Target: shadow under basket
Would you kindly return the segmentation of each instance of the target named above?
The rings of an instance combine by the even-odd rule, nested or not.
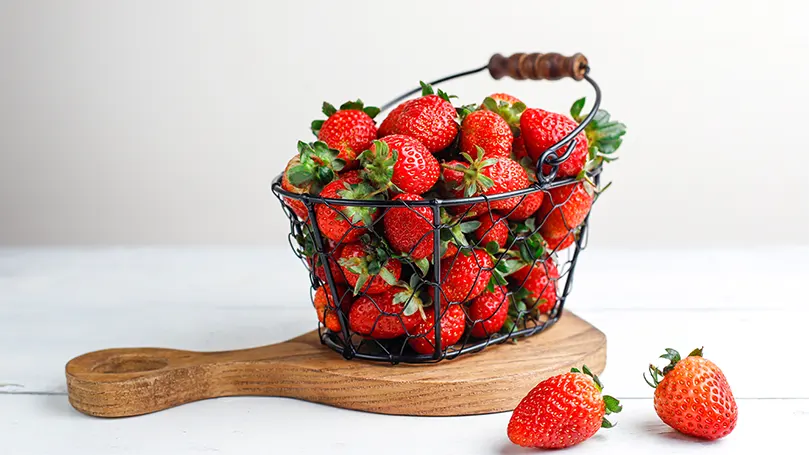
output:
[[[289,244],[310,273],[312,304],[319,288],[323,287],[328,301],[318,329],[321,342],[347,359],[358,359],[396,363],[426,363],[452,359],[484,350],[488,346],[539,334],[556,323],[572,290],[573,278],[579,255],[587,245],[589,212],[580,224],[568,223],[560,209],[581,180],[557,177],[560,164],[569,157],[576,145],[576,138],[594,118],[601,101],[600,89],[590,77],[586,59],[580,53],[568,58],[557,54],[515,54],[506,58],[497,54],[486,66],[433,81],[432,85],[487,70],[496,80],[507,75],[516,79],[553,80],[567,77],[588,82],[595,92],[594,106],[577,128],[543,153],[536,163],[537,182],[525,189],[493,195],[451,199],[428,198],[420,201],[331,199],[283,190],[281,174],[275,178],[271,186],[290,222]],[[416,247],[395,257],[402,267],[398,280],[408,283],[429,303],[421,308],[421,319],[432,313],[428,328],[415,329],[404,309],[411,302],[402,302],[394,312],[378,293],[371,293],[375,276],[355,294],[339,261],[342,249],[361,234],[363,243],[370,248],[390,249],[384,236],[386,217],[403,210],[429,224],[429,229]],[[470,299],[451,298],[447,296],[445,269],[450,268],[462,257],[465,262],[472,256],[478,268],[475,280],[494,281],[486,289],[502,285],[497,309],[485,317],[475,318],[469,311]],[[493,212],[491,206],[499,201],[519,201],[518,207],[541,197],[550,208],[542,217],[539,210],[533,222],[503,223],[508,229],[508,243],[497,251],[491,245],[459,238],[464,237],[462,224],[472,218],[489,217],[490,231],[498,224],[498,216],[506,216],[514,210]],[[353,330],[349,315],[351,307],[361,300],[374,306],[377,315],[372,328],[363,333]],[[335,213],[352,226],[341,239],[328,239],[318,227],[318,215]],[[449,343],[442,340],[442,326],[454,306],[463,310],[464,332],[457,342]],[[490,276],[508,268],[510,253],[531,254],[531,268],[496,280]],[[540,231],[550,216],[561,216],[567,231],[563,238],[541,239]],[[353,224],[343,212],[344,207],[361,207],[374,215],[372,224]],[[377,327],[400,325],[402,334],[393,338],[376,336]],[[411,259],[411,252],[429,243],[429,265]],[[600,188],[600,166],[587,172],[587,179],[595,185],[595,200]],[[490,320],[503,313],[507,315],[501,327],[489,331]],[[473,250],[490,251],[491,263],[480,263]],[[387,103],[383,110],[416,93],[415,89]],[[536,241],[539,237],[545,245],[537,252]],[[454,242],[458,248],[447,249],[447,240]],[[331,324],[322,323],[330,318]]]

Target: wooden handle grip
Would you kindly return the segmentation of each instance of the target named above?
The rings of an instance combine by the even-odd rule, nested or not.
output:
[[[578,80],[583,79],[586,73],[588,62],[586,57],[579,53],[567,57],[557,53],[515,53],[508,57],[498,54],[491,57],[488,67],[489,71],[493,78],[498,79],[507,76],[517,80],[529,79],[534,80],[556,80],[568,77]]]

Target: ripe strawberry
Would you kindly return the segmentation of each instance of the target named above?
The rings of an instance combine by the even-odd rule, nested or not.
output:
[[[580,181],[575,183],[551,189],[543,200],[536,217],[537,224],[541,224],[540,233],[546,238],[562,238],[582,224],[589,212],[594,200],[594,191],[591,185],[585,181]]]
[[[508,158],[512,149],[513,135],[508,123],[496,113],[486,110],[479,110],[471,113],[465,117],[461,125],[460,150],[472,156],[477,155],[477,147],[482,148],[486,157],[503,157]]]
[[[324,102],[322,111],[328,117],[325,121],[319,120],[312,122],[312,131],[317,137],[331,148],[336,149],[340,152],[339,157],[344,160],[348,169],[352,169],[357,167],[356,159],[358,155],[369,148],[377,133],[377,129],[373,118],[379,113],[379,109],[375,107],[365,107],[360,99],[356,101],[344,103],[338,110],[330,104]]]
[[[281,184],[282,188],[287,191],[298,194],[317,194],[321,191],[322,187],[335,179],[338,172],[344,168],[345,162],[338,158],[338,151],[329,148],[325,143],[320,141],[310,144],[299,141],[297,145],[298,154],[289,161],[284,171]],[[308,212],[302,201],[284,197],[284,201],[302,221],[306,221],[308,217]]]
[[[443,311],[441,318],[441,345],[437,347],[442,350],[457,343],[463,335],[465,327],[465,314],[460,305],[451,305]],[[432,308],[428,308],[425,312],[427,317],[415,327],[412,335],[415,336],[408,339],[408,344],[417,352],[421,354],[432,354],[435,350],[435,315]]]
[[[466,249],[452,257],[448,257],[441,260],[441,279],[442,301],[448,301],[452,303],[458,303],[468,301],[480,295],[485,289],[492,275],[493,263],[490,255],[483,249]]]
[[[362,174],[366,179],[380,188],[386,188],[391,187],[398,192],[405,193],[421,194],[430,190],[438,180],[440,175],[440,166],[437,159],[417,140],[408,136],[400,135],[391,135],[374,142],[370,149],[361,154]]]
[[[433,250],[433,208],[423,207],[391,208],[384,215],[383,222],[385,236],[393,249],[400,253],[409,254],[412,259],[417,260],[431,257]],[[422,201],[423,197],[413,194],[404,193],[395,196],[391,200],[416,201]]]
[[[379,294],[385,291],[398,282],[401,274],[402,266],[400,260],[393,258],[389,258],[387,253],[381,248],[376,248],[358,243],[344,245],[341,251],[338,261],[348,283],[353,288],[354,296],[361,293],[370,294]]]
[[[544,261],[538,260],[534,262],[533,267],[528,265],[516,271],[510,277],[515,287],[520,288],[518,295],[526,304],[528,308],[538,313],[547,313],[553,309],[557,301],[557,294],[556,283],[560,276],[557,268],[552,259],[549,258]]]
[[[439,89],[437,96],[429,85],[422,83],[422,97],[407,101],[394,109],[382,124],[381,131],[384,135],[399,134],[410,136],[420,141],[431,153],[435,153],[448,147],[454,140],[458,133],[457,116],[456,110],[449,101],[449,96]]]
[[[576,232],[567,232],[564,236],[560,237],[554,237],[544,238],[546,245],[547,250],[551,252],[556,252],[564,250],[571,246],[575,242],[577,234]]]
[[[531,184],[526,172],[520,164],[508,158],[483,158],[482,149],[478,149],[478,159],[472,159],[470,155],[462,153],[468,163],[462,163],[455,161],[444,163],[443,179],[448,185],[456,197],[468,197],[482,195],[494,195],[526,188]],[[472,206],[459,206],[455,209],[456,213],[466,212],[468,218],[492,210],[509,211],[516,207],[521,201],[521,195],[500,200],[479,203]]]
[[[567,116],[538,109],[527,109],[522,114],[520,122],[521,132],[528,154],[535,163],[545,151],[558,142],[579,125]],[[557,177],[572,177],[577,175],[583,170],[588,157],[588,142],[585,133],[580,133],[575,138],[577,142],[574,149],[566,160],[559,165]],[[542,168],[545,173],[550,172],[550,167],[546,165]],[[566,151],[566,145],[558,152],[559,156]]]
[[[513,443],[525,447],[549,449],[563,448],[575,445],[591,437],[601,428],[609,428],[613,426],[604,416],[622,411],[617,399],[607,395],[602,395],[603,384],[585,365],[581,372],[575,368],[569,373],[554,376],[539,383],[516,407],[509,422],[507,432],[509,438]]]
[[[469,307],[469,316],[472,321],[472,327],[471,332],[472,336],[480,338],[485,338],[499,331],[503,326],[508,315],[509,303],[508,291],[505,286],[499,285],[495,285],[493,291],[486,291],[472,301]]]
[[[508,225],[505,218],[501,218],[498,214],[489,213],[482,216],[476,220],[481,224],[473,233],[473,237],[477,240],[477,245],[482,248],[487,246],[490,242],[494,242],[501,248],[505,247],[508,240],[509,230]]]
[[[544,192],[538,191],[536,192],[528,194],[523,197],[520,197],[520,200],[514,209],[506,213],[509,220],[518,221],[522,221],[527,219],[533,215],[540,207],[544,198]]]
[[[300,164],[300,157],[296,154],[288,163],[283,173],[281,184],[282,189],[297,194],[304,194],[308,192],[308,186],[300,188],[291,184],[288,177],[288,172],[290,168]],[[284,203],[297,215],[300,220],[304,222],[308,220],[308,210],[302,201],[286,197],[283,198]]]
[[[419,295],[418,284],[418,278],[414,273],[410,283],[400,283],[381,294],[360,297],[353,304],[349,313],[349,325],[352,331],[364,336],[368,336],[378,339],[385,339],[396,338],[412,332],[424,317],[423,303]]]
[[[327,261],[330,266],[332,277],[335,283],[339,285],[346,284],[345,276],[338,263],[338,261],[342,249],[342,245],[332,248]],[[314,272],[316,276],[323,284],[328,282],[324,266],[320,258],[319,254],[315,253],[312,257],[306,259],[311,269],[313,262],[315,266]]]
[[[512,145],[512,159],[519,162],[525,158],[528,157],[528,153],[525,147],[523,136],[519,136],[514,138]]]
[[[333,205],[322,203],[315,207],[317,223],[320,230],[326,238],[343,243],[349,243],[357,240],[375,220],[379,215],[378,209],[374,207],[364,207]],[[380,198],[368,184],[363,182],[357,175],[347,175],[326,185],[319,195],[324,198],[343,199],[376,199]]]
[[[721,438],[731,433],[736,426],[738,415],[738,409],[730,387],[722,371],[712,362],[702,357],[703,353],[702,348],[693,350],[684,360],[677,351],[670,349],[660,357],[671,361],[662,371],[653,365],[649,367],[651,381],[644,376],[648,384],[655,388],[654,401],[655,410],[663,422],[680,432],[704,439],[713,440]]]
[[[526,105],[518,99],[510,95],[502,93],[496,93],[484,99],[479,109],[494,112],[504,120],[514,134],[519,134],[520,118],[522,114],[526,109]]]
[[[341,325],[339,316],[337,312],[337,307],[334,302],[332,294],[329,286],[324,284],[316,290],[313,301],[318,317],[319,322],[323,323],[329,330],[336,332],[341,331]],[[350,307],[352,299],[349,293],[347,293],[345,288],[337,286],[337,293],[341,309],[346,312]]]

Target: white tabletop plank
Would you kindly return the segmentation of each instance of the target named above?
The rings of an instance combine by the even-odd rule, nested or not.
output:
[[[426,418],[374,415],[285,399],[267,398],[225,398],[196,403],[150,415],[124,419],[98,419],[82,415],[72,409],[63,396],[0,395],[0,452],[10,454],[50,455],[54,454],[111,455],[127,454],[174,455],[221,453],[234,454],[258,453],[297,454],[323,453],[355,455],[359,453],[412,454],[519,454],[538,453],[511,445],[505,435],[510,413],[470,417]],[[619,426],[609,430],[601,430],[591,439],[566,451],[571,454],[602,454],[606,453],[645,454],[655,453],[678,454],[688,453],[737,454],[757,450],[773,453],[803,445],[803,433],[809,425],[809,400],[739,400],[740,418],[736,430],[722,441],[702,442],[681,435],[668,428],[655,415],[651,400],[624,400],[624,411],[613,419]]]

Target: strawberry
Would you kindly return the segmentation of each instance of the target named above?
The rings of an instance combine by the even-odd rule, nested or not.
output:
[[[557,301],[557,294],[556,283],[560,276],[557,268],[552,259],[549,258],[543,261],[539,260],[535,261],[533,266],[527,265],[513,273],[510,277],[515,286],[521,290],[518,293],[520,298],[525,301],[529,308],[536,313],[546,314],[553,309]]]
[[[493,291],[486,291],[471,302],[468,312],[473,325],[471,331],[472,336],[480,338],[485,338],[499,331],[503,326],[508,315],[509,303],[509,299],[508,292],[505,286],[500,285],[496,285]]]
[[[541,382],[529,392],[516,407],[509,422],[507,430],[508,437],[513,443],[525,447],[552,449],[569,447],[582,442],[594,435],[601,428],[609,428],[613,426],[604,416],[622,411],[618,400],[608,395],[602,395],[603,386],[599,379],[584,365],[581,371],[575,368],[569,373],[554,376]]]
[[[477,221],[481,224],[472,234],[480,248],[485,247],[491,242],[496,243],[499,248],[504,248],[508,240],[509,230],[508,225],[505,219],[493,213],[483,214]]]
[[[319,254],[318,255],[310,224],[308,223],[303,226],[301,234],[295,237],[298,244],[297,253],[299,257],[305,257],[308,268],[319,279],[321,283],[328,283],[326,272]],[[328,239],[324,239],[325,243],[323,247],[327,255],[329,265],[334,283],[339,285],[346,283],[344,276],[337,262],[342,246],[335,243]]]
[[[338,111],[332,104],[324,102],[322,110],[327,117],[326,121],[318,120],[312,122],[312,132],[330,147],[339,151],[339,158],[344,160],[348,169],[357,168],[357,156],[370,147],[372,141],[376,138],[377,129],[373,119],[379,112],[378,108],[369,106],[365,107],[360,99],[356,101],[344,103]]]
[[[384,232],[389,243],[394,250],[400,253],[407,254],[414,260],[424,259],[432,256],[433,248],[433,209],[429,207],[396,207],[388,209],[383,218]],[[395,196],[391,200],[416,201],[424,200],[420,195],[404,193]]]
[[[523,136],[519,136],[514,138],[512,145],[512,149],[511,153],[512,159],[519,162],[523,159],[528,157],[528,153],[525,147]]]
[[[317,142],[309,144],[299,141],[297,145],[298,154],[289,161],[284,171],[281,184],[283,189],[297,194],[318,194],[324,186],[334,180],[339,172],[345,167],[345,161],[338,157],[338,151],[330,148],[323,142]],[[302,201],[284,197],[284,201],[302,221],[306,221],[308,217],[308,211]]]
[[[544,238],[546,245],[547,250],[551,252],[556,252],[564,250],[571,246],[575,241],[577,236],[577,232],[566,232],[563,236],[559,237],[552,237]]]
[[[526,105],[518,99],[510,95],[501,93],[497,93],[485,98],[479,109],[495,113],[503,119],[510,128],[514,134],[518,134],[520,126],[520,118],[522,114],[526,109]]]
[[[374,221],[379,215],[378,209],[374,207],[364,207],[333,205],[322,203],[315,207],[318,227],[325,237],[343,243],[349,243],[358,239]],[[380,195],[375,193],[371,187],[355,174],[342,176],[324,187],[320,194],[322,198],[341,199],[380,199]]]
[[[506,214],[509,220],[518,221],[522,221],[527,219],[533,215],[540,207],[544,198],[544,192],[539,191],[527,194],[523,197],[520,197],[517,206]]]
[[[353,304],[349,312],[349,325],[351,330],[361,335],[381,339],[397,338],[413,331],[416,326],[426,317],[423,309],[424,305],[419,295],[418,278],[414,273],[409,284],[401,282],[381,294],[364,296],[357,299]]]
[[[719,439],[731,433],[736,426],[738,415],[737,405],[729,385],[722,371],[712,362],[704,358],[702,348],[693,350],[684,360],[674,349],[666,349],[667,353],[660,357],[671,361],[662,371],[653,365],[648,368],[652,379],[644,378],[649,385],[656,389],[654,395],[654,409],[663,422],[680,432],[700,438],[711,440]]]
[[[346,284],[345,276],[337,261],[342,250],[342,246],[336,246],[331,252],[327,261],[329,263],[333,280],[334,280],[335,284]],[[314,272],[317,278],[323,283],[327,283],[326,272],[319,255],[315,253],[314,259],[310,258],[307,259],[311,267],[314,261],[315,267]]]
[[[487,157],[509,157],[512,148],[513,134],[507,122],[496,113],[486,110],[479,110],[471,113],[464,118],[461,127],[460,150],[470,155],[476,155],[479,146]]]
[[[401,274],[402,266],[400,260],[393,258],[389,258],[387,253],[384,249],[356,243],[344,245],[341,250],[338,261],[347,281],[353,288],[354,296],[361,293],[370,294],[379,294],[385,291],[398,282]]]
[[[431,153],[435,153],[448,147],[454,140],[458,133],[457,116],[456,110],[449,101],[450,97],[439,89],[437,96],[429,85],[422,82],[422,97],[405,102],[393,110],[381,125],[381,131],[384,135],[399,134],[410,136],[420,141]]]
[[[468,197],[482,195],[494,195],[526,188],[531,184],[526,172],[520,164],[508,158],[484,158],[482,149],[478,148],[478,159],[472,159],[470,155],[462,153],[467,162],[452,161],[441,165],[444,169],[442,176],[453,194],[457,197]],[[465,212],[465,216],[470,217],[491,210],[509,211],[516,207],[522,199],[521,195],[509,198],[476,204],[472,206],[459,206],[455,208],[456,213]]]
[[[578,126],[574,120],[564,115],[550,112],[539,109],[527,109],[522,114],[520,122],[521,136],[524,140],[525,146],[531,159],[536,162],[546,150],[557,143]],[[572,177],[577,175],[583,170],[588,157],[588,143],[585,133],[580,133],[575,138],[576,144],[574,149],[565,161],[560,164],[557,175],[559,177]],[[547,174],[550,170],[550,166],[543,164],[543,172]],[[557,155],[561,156],[567,149],[567,145],[558,151]]]
[[[402,135],[391,135],[374,142],[370,149],[361,154],[362,176],[380,188],[387,188],[391,187],[398,192],[405,193],[421,194],[429,191],[438,180],[440,175],[440,166],[437,159],[417,140],[411,137]]]
[[[319,322],[324,324],[330,330],[336,332],[341,331],[341,325],[340,321],[330,288],[324,284],[316,290],[313,301],[318,317]],[[343,287],[337,286],[337,294],[340,299],[340,306],[344,311],[350,308],[352,299]]]
[[[310,186],[299,187],[295,186],[289,181],[288,174],[290,168],[300,164],[300,157],[296,154],[288,163],[283,173],[281,184],[282,189],[297,194],[304,194],[308,192]],[[307,221],[309,216],[307,208],[302,201],[286,197],[282,197],[284,202],[297,216],[302,221]]]
[[[441,344],[437,349],[442,350],[457,343],[463,335],[465,327],[465,314],[460,305],[451,305],[446,308],[441,316]],[[435,352],[435,313],[429,308],[426,312],[426,318],[420,322],[415,328],[412,335],[408,340],[408,344],[417,352],[421,354],[431,354]]]
[[[540,233],[546,238],[563,238],[583,223],[587,216],[594,200],[594,190],[591,184],[586,181],[581,181],[550,189],[543,201],[536,217],[537,223],[541,224]]]
[[[454,256],[445,258],[440,261],[441,271],[441,281],[442,299],[454,303],[464,302],[473,299],[483,292],[492,276],[493,262],[491,256],[483,249],[464,249]]]

